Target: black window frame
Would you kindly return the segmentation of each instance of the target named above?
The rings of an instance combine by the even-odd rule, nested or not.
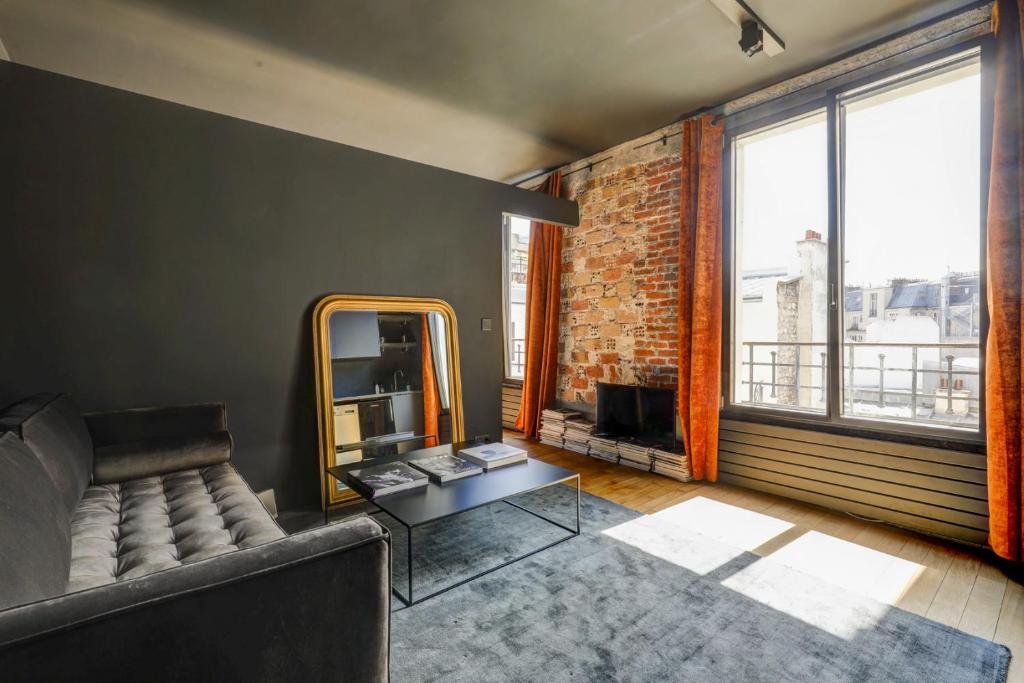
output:
[[[787,98],[754,108],[765,111],[764,115],[745,116],[741,123],[730,125],[731,116],[727,116],[723,148],[723,253],[724,257],[720,418],[791,427],[942,448],[952,448],[983,453],[986,435],[985,412],[985,353],[988,329],[986,243],[988,180],[991,151],[991,133],[993,90],[993,39],[988,35],[971,39],[888,68],[875,68],[863,77],[829,88],[824,86],[810,96],[803,94],[803,102],[788,107],[782,104]],[[843,415],[841,409],[843,321],[841,255],[841,179],[839,101],[842,95],[976,49],[980,63],[981,95],[980,118],[980,294],[979,379],[980,397],[978,430],[972,431],[938,426],[918,425]],[[736,138],[822,110],[826,112],[828,183],[828,263],[830,299],[828,329],[828,397],[826,411],[822,413],[732,402],[734,332],[733,327],[735,286],[734,181],[733,144]]]

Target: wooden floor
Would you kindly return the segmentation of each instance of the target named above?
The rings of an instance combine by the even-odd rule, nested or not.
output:
[[[908,611],[1008,646],[1016,656],[1011,661],[1008,680],[1024,683],[1024,586],[1001,571],[993,557],[985,552],[881,524],[869,522],[800,502],[724,484],[684,483],[523,439],[521,434],[505,432],[505,441],[528,447],[534,457],[579,472],[584,491],[649,515],[699,496],[790,523],[793,527],[751,550],[766,557],[782,549],[812,530],[868,550],[874,559],[882,553],[920,566],[913,577],[880,599]],[[828,572],[829,580],[841,585],[864,578],[854,567],[837,567],[827,552],[814,553],[814,545],[802,544],[803,561],[814,570]]]

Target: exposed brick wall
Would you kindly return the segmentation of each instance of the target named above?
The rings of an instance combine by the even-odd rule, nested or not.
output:
[[[660,147],[646,158],[591,171],[586,177],[567,177],[564,195],[580,203],[580,226],[563,232],[560,350],[558,400],[566,404],[595,404],[597,380],[673,388],[677,378],[676,357],[678,345],[676,310],[677,306],[680,156],[677,145]]]

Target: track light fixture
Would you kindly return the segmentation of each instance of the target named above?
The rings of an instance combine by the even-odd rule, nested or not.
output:
[[[763,51],[769,57],[774,56],[785,50],[785,42],[773,31],[765,23],[743,0],[709,0],[715,7],[733,23],[741,29],[739,45],[744,54],[748,57],[752,57],[756,54]]]

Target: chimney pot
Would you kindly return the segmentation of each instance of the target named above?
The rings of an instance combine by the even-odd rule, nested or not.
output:
[[[809,229],[805,231],[805,240],[812,240],[821,241],[822,236],[819,232]]]

